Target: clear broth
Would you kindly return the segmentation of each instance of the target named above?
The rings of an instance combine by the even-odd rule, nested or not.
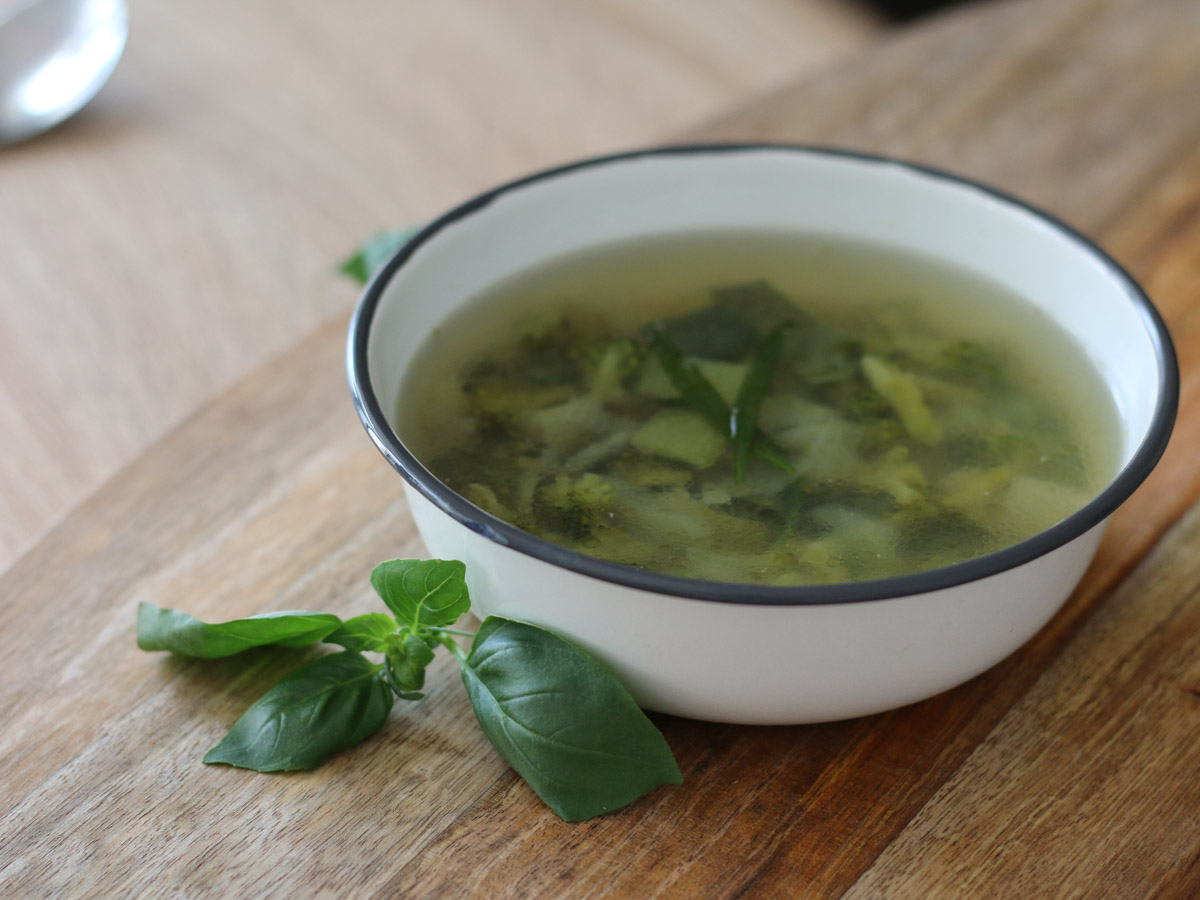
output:
[[[1043,530],[1078,509],[1103,489],[1115,474],[1119,432],[1115,407],[1102,380],[1075,342],[1038,310],[996,284],[926,259],[852,242],[785,233],[707,232],[617,244],[562,257],[514,277],[475,298],[430,337],[415,361],[397,412],[401,437],[436,476],[477,505],[545,539],[621,564],[701,579],[766,584],[815,584],[880,578],[943,566],[1009,546]],[[701,423],[647,346],[646,326],[667,321],[667,335],[689,335],[675,326],[681,316],[723,304],[748,320],[754,337],[738,358],[733,350],[687,354],[732,407],[748,363],[771,322],[744,311],[761,306],[778,320],[778,300],[762,288],[731,295],[715,290],[764,282],[795,306],[791,333],[825,335],[782,357],[758,419],[759,431],[786,454],[791,473],[755,457],[738,483],[728,437]],[[610,341],[631,341],[638,346],[598,397],[589,380]],[[708,329],[711,339],[740,333],[739,327]],[[573,350],[554,347],[559,338],[580,344]]]

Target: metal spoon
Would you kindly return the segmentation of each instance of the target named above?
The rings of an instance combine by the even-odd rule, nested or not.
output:
[[[128,32],[128,6],[123,0],[0,0],[0,145],[25,140],[57,124],[81,109],[109,78],[123,50]]]

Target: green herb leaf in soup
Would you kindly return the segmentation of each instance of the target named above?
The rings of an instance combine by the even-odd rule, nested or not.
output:
[[[1027,539],[1083,506],[1109,481],[1116,467],[1117,418],[1100,376],[1067,335],[1023,300],[973,276],[884,248],[777,233],[702,233],[601,248],[551,262],[479,295],[429,340],[415,362],[396,414],[398,433],[438,478],[483,510],[554,543],[627,566],[708,580],[781,585],[822,584],[896,576],[963,561]]]

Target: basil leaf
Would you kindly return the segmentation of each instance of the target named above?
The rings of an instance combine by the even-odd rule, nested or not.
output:
[[[143,602],[138,606],[137,641],[140,648],[147,651],[164,650],[191,657],[214,658],[229,656],[253,647],[268,645],[298,647],[319,642],[341,624],[336,615],[307,611],[289,611],[273,612],[220,623],[206,623],[180,611],[160,608],[152,604]]]
[[[566,821],[579,821],[620,808],[659,785],[682,783],[682,775],[663,737],[609,670],[584,652],[541,628],[496,617],[486,618],[462,667],[464,681],[481,728],[495,747],[550,808]]]
[[[222,763],[263,772],[314,769],[333,753],[358,743],[381,729],[395,700],[380,667],[354,651],[347,650],[317,659],[286,676],[244,713],[226,736],[202,759],[206,763]]]
[[[434,650],[419,636],[410,631],[402,635],[394,634],[388,639],[386,652],[388,663],[393,681],[398,694],[404,699],[421,699],[422,694],[416,693],[423,687],[425,679],[425,669],[434,658]]]
[[[764,338],[755,351],[736,398],[731,420],[732,431],[731,436],[735,484],[744,483],[752,446],[757,433],[757,423],[762,404],[773,380],[785,339],[790,328],[790,323],[785,323],[776,327]]]
[[[371,238],[353,255],[340,264],[338,271],[361,284],[365,284],[380,266],[411,239],[419,229],[415,227],[379,232]]]
[[[372,584],[382,599],[395,615],[399,625],[415,629],[424,627],[453,625],[461,615],[469,610],[470,602],[465,579],[465,565],[460,561],[401,559],[384,562],[375,567],[371,575]]]
[[[325,637],[324,642],[339,645],[349,650],[364,651],[364,650],[381,651],[388,636],[395,633],[396,623],[391,617],[383,613],[367,613],[342,622],[341,626]]]

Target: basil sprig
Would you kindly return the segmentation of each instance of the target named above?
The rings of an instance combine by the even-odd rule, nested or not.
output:
[[[590,655],[542,628],[499,617],[488,617],[474,636],[451,628],[471,606],[462,562],[441,560],[393,560],[376,566],[370,581],[392,614],[369,612],[344,621],[330,614],[307,612],[272,613],[210,625],[187,614],[142,603],[138,611],[138,646],[201,658],[228,656],[254,646],[298,647],[324,641],[345,648],[295,669],[251,706],[203,760],[266,772],[313,769],[337,752],[359,743],[382,728],[396,699],[421,699],[426,668],[442,646],[457,659],[478,723],[495,748],[550,808],[567,821],[578,821],[623,807],[657,786],[682,783],[682,775],[664,739],[613,674]],[[455,636],[475,638],[468,652],[458,645]]]

